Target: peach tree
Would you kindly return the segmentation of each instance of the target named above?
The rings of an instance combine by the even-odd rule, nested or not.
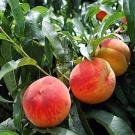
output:
[[[135,91],[134,82],[135,78],[134,74],[135,66],[135,35],[134,31],[135,27],[135,16],[134,11],[135,5],[135,1],[131,0],[0,0],[0,82],[0,135],[69,135],[135,135],[135,130],[134,126],[135,122]],[[109,99],[97,104],[87,104],[79,100],[72,92],[74,86],[70,88],[70,75],[75,66],[79,64],[86,59],[92,61],[99,47],[102,48],[102,41],[109,38],[110,39],[114,38],[121,41],[125,46],[126,43],[127,47],[128,63],[121,65],[125,72],[116,77],[116,83],[114,91]],[[22,99],[25,91],[33,82],[45,76],[53,76],[66,85],[61,87],[66,87],[69,89],[71,100],[71,107],[67,117],[59,124],[50,128],[40,128],[29,121],[25,115],[22,103]],[[88,78],[81,76],[72,84],[77,86],[77,90],[89,89],[84,82],[84,87],[81,87],[80,78],[82,78],[81,81]],[[105,71],[99,68],[95,67],[102,77]],[[56,109],[57,112],[53,114],[58,114],[63,108],[60,107]],[[103,86],[104,82],[99,78],[100,83],[99,88]],[[112,53],[111,58],[119,59],[116,55]],[[100,100],[96,96],[93,100]],[[93,80],[95,74],[89,79]],[[88,73],[91,73],[90,69],[88,67]],[[124,57],[124,53],[119,57]],[[105,89],[107,87],[103,87],[101,90]],[[106,59],[110,56],[107,54]],[[61,90],[58,94],[62,94]],[[59,96],[63,99],[65,97]],[[57,96],[55,102],[57,102]]]

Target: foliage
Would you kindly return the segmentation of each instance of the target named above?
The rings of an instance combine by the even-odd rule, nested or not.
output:
[[[19,134],[26,135],[47,134],[58,135],[99,135],[103,134],[118,135],[134,135],[135,131],[134,125],[135,117],[135,110],[134,106],[135,104],[134,79],[135,61],[134,63],[135,53],[134,49],[135,43],[135,35],[134,31],[135,23],[135,16],[134,12],[135,2],[132,0],[101,0],[97,1],[81,0],[45,0],[47,1],[39,0],[0,0],[0,64],[1,68],[0,73],[1,84],[0,99],[0,122],[1,120],[0,129],[0,135],[15,135]],[[72,107],[68,118],[61,124],[57,127],[50,129],[39,129],[28,122],[23,113],[21,102],[22,95],[26,87],[32,82],[46,75],[51,75],[55,76],[64,82],[68,87],[68,81],[69,75],[74,66],[80,62],[84,57],[91,59],[97,47],[105,37],[113,37],[120,38],[129,45],[132,53],[131,61],[128,70],[124,75],[117,78],[117,85],[115,89],[115,92],[109,100],[101,104],[95,105],[87,105],[77,101],[72,95]],[[95,16],[101,8],[109,14],[100,23]],[[126,15],[127,25],[121,23],[121,18]],[[118,32],[119,28],[123,29],[123,32]],[[8,112],[4,116],[3,112]]]

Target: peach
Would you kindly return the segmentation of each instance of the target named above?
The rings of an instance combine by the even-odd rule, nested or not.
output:
[[[100,103],[108,99],[112,94],[114,90],[116,81],[115,75],[108,62],[103,59],[99,58],[93,58],[91,61],[87,60],[82,61],[80,64],[76,65],[74,69],[72,70],[69,81],[70,86],[73,93],[76,98],[85,103],[91,104],[95,104]]]
[[[69,91],[67,87],[61,81],[54,77],[50,76],[46,76],[32,83],[26,90],[23,96],[22,101],[23,109],[28,120],[36,126],[46,128],[55,126],[59,124],[66,118],[69,113],[71,105],[71,101]]]
[[[100,21],[104,20],[103,19],[107,14],[105,11],[101,10],[96,14],[96,19]]]
[[[113,70],[117,77],[118,76],[119,76],[126,72],[126,70],[127,70],[130,59],[130,55],[131,55],[129,47],[122,41],[118,39],[105,39],[101,44],[100,49],[97,50],[99,50],[97,54],[96,55],[96,56],[104,59],[109,62],[109,63],[111,66]]]

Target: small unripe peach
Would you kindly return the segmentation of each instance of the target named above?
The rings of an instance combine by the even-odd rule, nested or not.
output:
[[[71,104],[71,101],[69,91],[67,88],[61,81],[54,77],[50,76],[46,76],[32,83],[26,90],[23,96],[22,101],[23,109],[24,111],[26,116],[30,122],[39,127],[48,128],[46,127],[51,127],[55,126],[59,124],[66,118],[69,113]]]
[[[71,73],[69,83],[70,81],[70,86],[73,93],[76,98],[85,103],[92,104],[100,103],[108,99],[112,94],[114,90],[116,81],[115,75],[108,62],[103,59],[99,58],[93,58],[91,61],[87,60],[82,61],[81,63],[75,66]]]
[[[104,20],[103,19],[107,14],[105,11],[101,10],[96,14],[96,19],[100,21]]]
[[[118,39],[107,39],[103,40],[103,41],[100,46],[100,49],[97,50],[99,50],[97,54],[95,55],[98,57],[105,59],[111,66],[117,77],[118,76],[119,76],[126,72],[126,70],[127,70],[130,59],[130,50],[128,46],[122,41]]]

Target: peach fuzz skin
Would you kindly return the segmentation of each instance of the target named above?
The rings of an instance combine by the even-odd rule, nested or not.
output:
[[[85,103],[91,104],[95,104],[100,103],[106,100],[111,96],[113,92],[115,87],[116,81],[115,75],[108,62],[103,59],[99,58],[93,58],[91,61],[87,60],[82,61],[80,64],[76,65],[74,69],[72,70],[69,81],[71,89],[75,97],[81,101]]]
[[[22,101],[23,109],[25,113],[26,116],[30,122],[36,126],[44,128],[51,127],[53,127],[59,124],[66,118],[69,113],[71,105],[71,101],[69,91],[67,87],[61,81],[54,77],[50,76],[46,76],[32,83],[26,90],[23,96]]]
[[[96,19],[100,21],[100,23],[107,14],[105,11],[102,10],[100,11],[96,14]]]
[[[111,66],[116,76],[119,76],[126,72],[126,70],[127,70],[130,59],[131,54],[130,51],[129,47],[122,41],[118,39],[107,39],[103,40],[103,41],[100,46],[100,50],[98,47],[98,51],[96,53],[96,57],[99,57],[105,59]]]

